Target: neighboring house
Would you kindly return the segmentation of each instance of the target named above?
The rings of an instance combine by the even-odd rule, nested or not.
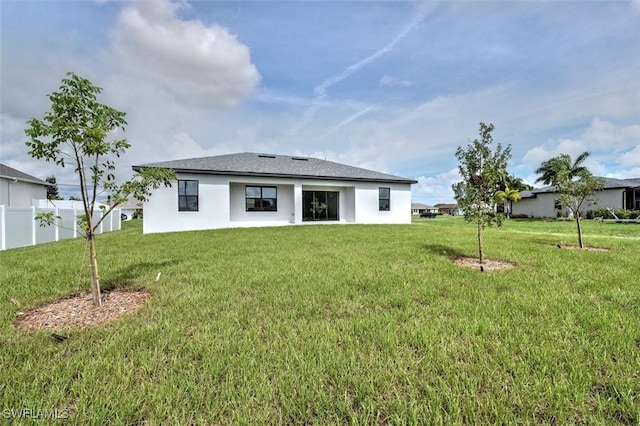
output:
[[[50,184],[35,177],[0,163],[0,205],[4,205],[8,207],[31,207],[34,199],[46,199],[47,192],[47,188]]]
[[[439,213],[452,215],[455,216],[462,214],[457,204],[441,204],[437,206],[438,210]]]
[[[418,215],[423,212],[424,212],[427,207],[426,205],[419,203],[412,203],[411,206],[412,215]]]
[[[118,205],[118,207],[121,211],[124,220],[131,220],[133,217],[135,212],[138,210],[142,211],[143,207],[143,203],[135,199],[131,199],[124,203]]]
[[[621,209],[640,210],[640,178],[628,179],[622,179],[604,178],[604,186],[602,190],[595,193],[596,203],[587,205],[582,209],[583,214],[590,210],[609,207],[616,209]],[[551,185],[543,188],[520,192],[522,199],[519,201],[511,204],[511,215],[526,215],[531,218],[548,217],[556,217],[557,213],[560,208],[558,201],[559,195]]]
[[[176,172],[178,181],[173,187],[154,190],[148,202],[144,203],[143,231],[147,233],[238,227],[250,227],[316,223],[411,224],[411,185],[418,181],[314,158],[252,153],[240,153],[227,155],[171,161],[132,166],[135,171],[146,167],[169,168]]]
[[[438,213],[438,208],[432,206],[426,205],[419,203],[412,203],[411,206],[412,214],[415,215],[419,215],[426,212],[427,213]]]

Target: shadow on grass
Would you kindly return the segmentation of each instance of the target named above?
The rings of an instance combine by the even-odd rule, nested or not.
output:
[[[122,268],[113,274],[109,274],[109,277],[101,280],[101,285],[102,289],[107,291],[127,286],[140,277],[147,276],[149,281],[154,280],[158,272],[161,272],[162,268],[171,265],[177,264],[178,262],[174,260],[166,260],[159,262],[144,262],[132,264]]]
[[[450,259],[455,259],[455,258],[468,256],[468,254],[449,246],[443,244],[433,243],[431,244],[423,244],[422,247],[425,250],[435,255],[441,256]]]

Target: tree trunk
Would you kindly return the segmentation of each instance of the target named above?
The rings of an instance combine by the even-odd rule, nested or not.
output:
[[[482,225],[480,221],[478,221],[478,240],[479,256],[480,268],[481,272],[484,272],[484,268],[483,247],[483,242]]]
[[[577,213],[575,214],[577,226],[578,236],[579,245],[580,249],[584,249],[583,242],[581,226],[580,218],[580,214],[579,212],[575,212]]]
[[[97,256],[96,253],[94,236],[92,232],[89,232],[87,239],[87,248],[88,262],[90,274],[90,278],[91,282],[90,285],[92,297],[93,302],[94,306],[100,306],[102,303],[101,299],[100,282],[98,270]]]

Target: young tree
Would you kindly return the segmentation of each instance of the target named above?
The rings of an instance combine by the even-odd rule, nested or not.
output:
[[[460,164],[458,168],[463,180],[452,186],[457,203],[464,213],[465,221],[477,224],[477,232],[480,268],[484,272],[483,231],[485,226],[500,225],[502,221],[502,214],[496,214],[496,192],[502,179],[506,174],[507,163],[511,157],[511,149],[510,145],[503,149],[502,144],[497,144],[496,150],[492,152],[493,135],[494,125],[480,122],[480,140],[476,139],[464,149],[459,146],[455,154]]]
[[[53,175],[46,178],[45,181],[52,185],[48,186],[47,186],[46,190],[47,194],[46,195],[48,200],[60,200],[61,198],[59,194],[59,192],[56,178]]]
[[[581,211],[584,206],[596,201],[594,196],[595,192],[601,190],[604,184],[603,180],[593,176],[587,168],[581,165],[591,153],[583,152],[573,163],[569,154],[561,154],[542,163],[536,172],[541,175],[536,181],[551,184],[559,194],[558,200],[561,206],[570,210],[576,222],[578,236],[579,248],[584,248],[581,224]]]
[[[62,167],[71,162],[79,179],[84,214],[77,218],[86,240],[87,254],[90,276],[92,298],[94,305],[101,305],[100,283],[95,243],[95,230],[110,212],[131,195],[144,202],[150,194],[150,190],[162,186],[171,186],[171,181],[175,179],[175,174],[172,170],[152,169],[141,170],[130,180],[123,183],[118,183],[114,174],[115,168],[114,159],[120,157],[131,145],[124,139],[111,140],[107,138],[118,129],[124,131],[126,123],[125,114],[97,101],[97,95],[101,93],[102,89],[93,85],[90,81],[68,72],[67,78],[63,79],[59,91],[48,95],[51,102],[51,110],[45,114],[42,120],[32,118],[26,123],[30,126],[24,131],[29,139],[26,144],[32,157],[54,162]],[[109,207],[102,207],[103,213],[102,218],[95,218],[94,214],[97,198],[100,194],[99,187],[109,196]],[[55,220],[53,213],[43,213],[36,216],[42,226],[54,224]]]

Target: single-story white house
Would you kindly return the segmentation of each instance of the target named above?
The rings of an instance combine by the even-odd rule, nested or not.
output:
[[[587,205],[581,210],[584,215],[587,211],[601,208],[625,209],[634,210],[640,210],[640,178],[626,179],[603,178],[604,182],[603,189],[593,194],[598,202]],[[558,203],[559,195],[551,185],[543,188],[519,192],[522,198],[520,201],[511,203],[511,215],[526,215],[531,218],[550,217],[556,217],[560,207]]]
[[[412,203],[411,208],[413,216],[414,215],[418,215],[424,212],[431,213],[438,213],[438,208],[420,203]]]
[[[236,154],[153,163],[133,166],[134,171],[144,168],[171,168],[177,173],[177,181],[173,187],[156,189],[144,206],[143,233],[149,233],[239,227],[294,225],[318,223],[411,224],[411,185],[418,181],[401,177],[315,158],[244,152]]]
[[[47,199],[47,187],[51,185],[47,182],[8,166],[0,163],[0,205],[4,205],[8,207],[31,207],[34,201],[32,200]]]

